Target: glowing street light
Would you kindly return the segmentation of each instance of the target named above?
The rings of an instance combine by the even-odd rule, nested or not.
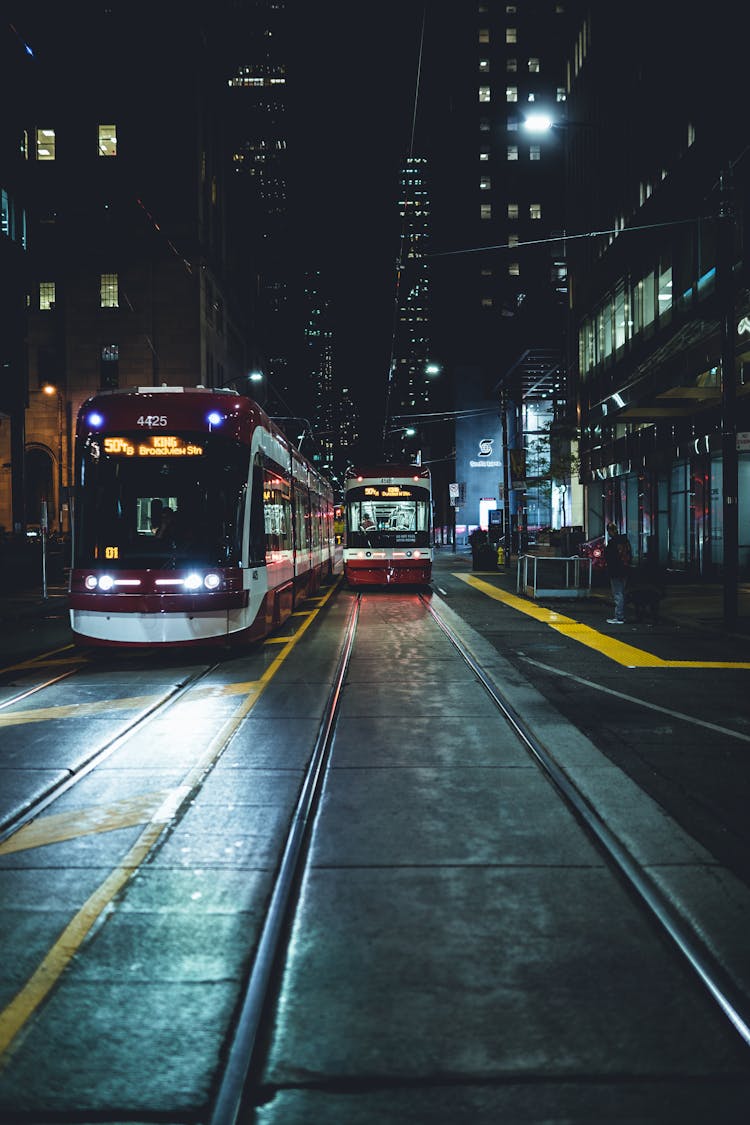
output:
[[[553,119],[550,114],[542,112],[531,114],[524,119],[524,128],[528,131],[534,133],[544,133],[549,131],[557,124]]]

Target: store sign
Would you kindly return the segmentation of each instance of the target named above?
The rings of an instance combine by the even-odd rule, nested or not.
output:
[[[481,460],[471,460],[469,463],[471,468],[488,467],[501,467],[502,463],[498,460],[492,459],[494,438],[480,438],[478,444],[478,456]]]

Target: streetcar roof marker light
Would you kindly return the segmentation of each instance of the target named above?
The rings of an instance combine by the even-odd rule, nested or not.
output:
[[[223,417],[218,411],[213,411],[208,414],[207,418],[208,424],[214,426],[219,425],[223,422]]]
[[[104,421],[103,417],[100,413],[96,412],[89,413],[88,420],[89,426],[92,428],[98,428],[102,426]]]

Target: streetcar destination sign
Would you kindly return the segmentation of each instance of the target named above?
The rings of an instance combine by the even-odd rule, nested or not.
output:
[[[369,497],[385,499],[411,498],[414,495],[411,489],[402,487],[397,485],[379,486],[368,485],[364,487],[364,495]]]
[[[202,456],[204,452],[202,447],[177,436],[158,434],[152,434],[141,438],[133,439],[117,436],[103,437],[103,448],[105,453],[113,456],[134,457],[165,457]]]

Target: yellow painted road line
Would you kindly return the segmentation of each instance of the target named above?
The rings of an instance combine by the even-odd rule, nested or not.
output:
[[[665,660],[557,612],[500,589],[492,584],[474,576],[460,573],[453,575],[486,595],[516,610],[543,622],[560,633],[598,652],[624,667],[731,669],[750,669],[750,662],[722,662]]]
[[[71,644],[44,654],[34,657],[22,662],[0,668],[1,673],[16,671],[42,669],[50,667],[67,666],[73,663],[82,664],[89,662],[89,657],[81,654],[59,659],[51,659],[57,657],[59,653],[72,651],[75,647]]]
[[[0,1068],[7,1060],[4,1056],[19,1033],[56,984],[96,923],[147,857],[168,825],[227,746],[263,691],[318,614],[317,608],[304,620],[295,634],[276,656],[255,686],[256,690],[246,696],[245,700],[225,722],[178,788],[169,791],[167,796],[152,813],[148,824],[121,862],[93,893],[65,928],[29,980],[0,1014]]]
[[[66,841],[83,836],[103,833],[148,822],[156,810],[160,808],[171,793],[172,788],[160,791],[138,795],[104,805],[94,806],[87,809],[75,809],[42,817],[23,826],[0,846],[0,856]]]

